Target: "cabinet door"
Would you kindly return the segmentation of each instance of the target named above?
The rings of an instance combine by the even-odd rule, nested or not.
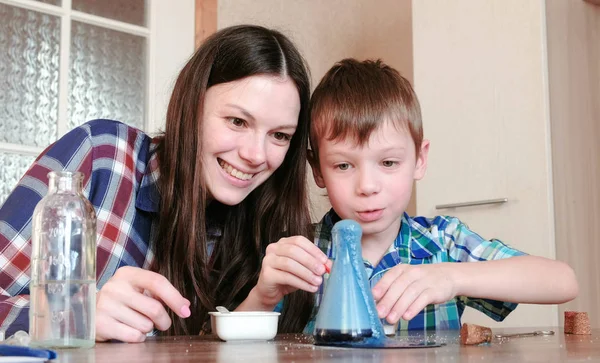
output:
[[[425,138],[431,140],[429,166],[426,178],[417,184],[417,213],[428,216],[442,214],[456,216],[485,238],[497,238],[514,247],[531,254],[555,258],[554,245],[550,156],[544,9],[543,1],[480,1],[459,0],[450,2],[413,2],[414,70],[414,83],[422,107]],[[506,327],[557,325],[557,306],[532,306],[522,305],[501,324]],[[507,197],[507,203],[436,210],[437,205],[486,200]],[[468,308],[462,321],[495,326],[490,319]]]

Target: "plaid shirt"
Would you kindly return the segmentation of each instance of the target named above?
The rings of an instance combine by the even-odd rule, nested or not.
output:
[[[448,262],[466,262],[494,260],[524,255],[524,253],[514,249],[495,239],[487,241],[473,232],[456,218],[440,216],[430,219],[422,217],[411,218],[405,213],[402,218],[399,234],[377,266],[372,266],[368,261],[364,261],[371,289],[375,286],[386,271],[399,264],[408,264],[415,265]],[[442,304],[429,305],[410,321],[400,320],[398,327],[398,332],[435,329],[460,329],[460,319],[465,307],[470,306],[484,313],[497,321],[502,321],[518,304],[485,299],[472,298],[459,296]],[[333,260],[331,229],[341,218],[331,209],[316,226],[315,235],[315,243],[329,258]],[[305,333],[313,334],[316,315],[322,296],[327,284],[327,275],[316,294],[315,307],[312,317],[305,329]]]
[[[47,173],[53,170],[81,171],[84,175],[84,193],[96,209],[97,221],[97,289],[101,288],[120,266],[130,266],[148,268],[153,258],[152,238],[159,204],[159,195],[155,184],[159,176],[155,141],[141,131],[118,122],[107,120],[94,120],[74,129],[45,150],[33,164],[0,209],[0,330],[4,330],[7,336],[21,329],[28,331],[28,322],[32,216],[35,206],[47,192],[48,185]]]

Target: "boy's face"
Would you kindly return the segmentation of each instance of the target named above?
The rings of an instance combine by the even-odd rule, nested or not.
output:
[[[398,233],[399,221],[407,206],[411,197],[413,182],[422,178],[426,170],[429,141],[423,140],[419,156],[417,159],[413,140],[407,130],[400,130],[390,122],[385,122],[377,129],[373,131],[367,143],[359,147],[351,140],[327,140],[323,138],[319,141],[319,166],[312,162],[316,184],[322,188],[326,188],[331,204],[338,215],[343,219],[353,219],[361,225],[364,237],[377,235],[394,236]]]

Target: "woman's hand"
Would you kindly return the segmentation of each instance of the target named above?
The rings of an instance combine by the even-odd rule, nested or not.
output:
[[[325,263],[330,267],[331,263],[323,252],[311,241],[301,236],[284,238],[267,246],[257,285],[253,288],[248,297],[238,308],[238,310],[272,310],[284,296],[299,289],[311,292],[316,292],[322,282],[322,275],[326,272]]]
[[[107,282],[97,294],[96,309],[96,341],[102,341],[113,339],[128,342],[144,342],[147,333],[151,332],[155,327],[162,331],[167,330],[172,324],[164,305],[168,306],[182,318],[190,317],[190,302],[177,291],[164,276],[150,271],[135,267],[121,267]]]

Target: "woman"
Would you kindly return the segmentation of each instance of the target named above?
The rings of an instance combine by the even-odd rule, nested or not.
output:
[[[0,210],[0,248],[4,273],[0,275],[0,321],[8,334],[26,326],[31,232],[30,217],[36,204],[45,193],[46,173],[56,168],[83,171],[86,195],[95,207],[98,221],[96,340],[114,339],[130,342],[144,341],[146,334],[158,328],[170,335],[195,334],[210,329],[207,312],[220,305],[241,310],[272,310],[286,294],[280,325],[281,332],[301,331],[312,310],[312,294],[320,284],[327,257],[312,243],[306,183],[306,153],[308,142],[307,108],[310,89],[306,66],[295,46],[279,32],[256,26],[238,26],[220,30],[203,44],[184,67],[177,79],[168,108],[165,133],[154,140],[140,131],[114,121],[94,120],[70,132],[42,153]]]

